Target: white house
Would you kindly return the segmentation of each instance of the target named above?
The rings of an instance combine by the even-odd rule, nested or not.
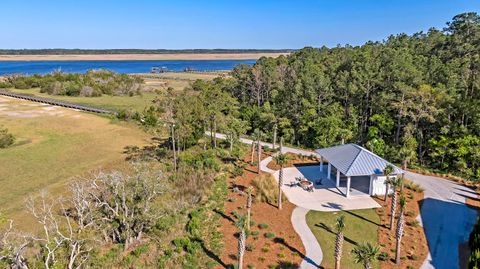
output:
[[[357,194],[380,195],[385,193],[385,186],[384,182],[386,178],[383,172],[386,166],[390,164],[395,168],[391,176],[397,176],[405,172],[397,167],[370,151],[356,144],[344,144],[327,148],[317,149],[316,152],[321,158],[320,171],[324,170],[323,160],[328,161],[327,170],[327,178],[335,182],[336,187],[347,197],[353,194]]]

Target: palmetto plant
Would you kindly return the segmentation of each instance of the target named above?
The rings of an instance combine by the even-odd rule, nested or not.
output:
[[[335,258],[335,269],[340,269],[340,265],[342,254],[342,250],[344,238],[344,236],[343,232],[345,228],[345,217],[342,215],[337,218],[336,223],[336,235],[335,250],[334,254]]]
[[[246,244],[246,221],[244,216],[243,216],[239,218],[239,219],[236,223],[237,228],[239,229],[238,244],[238,269],[242,269],[243,267],[243,261],[245,252]]]
[[[282,193],[281,188],[283,185],[283,169],[288,160],[288,156],[285,154],[279,153],[273,158],[280,167],[279,175],[278,188],[278,209],[282,209]]]
[[[372,244],[368,242],[367,243],[363,243],[356,246],[352,251],[352,252],[354,256],[354,262],[358,263],[362,263],[365,269],[371,269],[372,267],[372,262],[377,259],[380,253],[380,247],[377,245]]]
[[[251,186],[250,185],[247,189],[246,194],[247,192],[247,202],[246,206],[247,210],[247,215],[246,224],[249,231],[250,229],[251,215],[251,211],[253,199],[252,195],[253,193],[253,187]]]
[[[394,227],[394,221],[396,212],[397,202],[397,188],[403,184],[403,182],[402,178],[392,178],[390,181],[390,185],[392,185],[393,191],[392,196],[391,207],[390,226],[390,230],[393,231]]]
[[[385,181],[386,189],[384,199],[384,201],[387,201],[389,189],[390,189],[390,177],[389,179],[390,174],[394,171],[394,167],[392,165],[388,164],[385,168],[383,172],[383,173],[386,177]]]
[[[401,240],[404,233],[404,227],[405,221],[404,212],[406,204],[406,200],[402,193],[399,199],[400,211],[400,213],[399,218],[397,223],[396,236],[396,254],[395,256],[396,264],[399,264],[401,260],[400,258],[401,248]]]

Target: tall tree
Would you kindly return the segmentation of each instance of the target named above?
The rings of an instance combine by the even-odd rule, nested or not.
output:
[[[386,178],[385,179],[386,190],[385,192],[384,201],[387,201],[388,195],[390,188],[390,174],[394,171],[394,167],[393,166],[389,164],[384,169],[383,174],[384,174]]]
[[[345,228],[345,217],[346,216],[342,215],[336,219],[336,226],[335,224],[336,229],[336,233],[335,250],[334,254],[335,260],[335,269],[340,269],[341,267],[342,250],[343,246],[344,236],[343,232]]]
[[[403,236],[404,232],[404,225],[405,223],[404,212],[406,204],[406,200],[402,193],[399,200],[400,210],[399,220],[398,218],[398,220],[396,230],[396,251],[395,258],[396,264],[400,264],[401,260],[401,240]]]
[[[280,166],[279,176],[278,187],[278,209],[281,210],[282,208],[282,192],[281,187],[283,186],[284,178],[284,171],[283,169],[288,160],[288,156],[287,155],[282,153],[279,153],[275,155],[274,159],[276,163]]]
[[[397,190],[403,183],[403,179],[399,177],[395,177],[397,178],[393,178],[390,180],[390,184],[392,187],[392,193],[390,219],[390,230],[393,231],[394,229],[394,222],[396,213],[397,203]]]

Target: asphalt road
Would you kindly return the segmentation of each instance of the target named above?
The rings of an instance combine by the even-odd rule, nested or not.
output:
[[[430,253],[421,268],[424,269],[434,268],[439,269],[445,269],[460,268],[459,261],[459,245],[468,240],[469,234],[476,222],[477,215],[476,211],[466,206],[465,201],[466,196],[477,199],[476,193],[470,189],[466,187],[451,181],[436,177],[422,175],[410,172],[406,172],[405,177],[421,185],[425,190],[424,200],[421,209],[420,220],[424,228],[429,246]]]

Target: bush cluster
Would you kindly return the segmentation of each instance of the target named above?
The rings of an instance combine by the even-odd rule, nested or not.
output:
[[[112,95],[127,95],[131,96],[140,94],[143,82],[142,78],[126,75],[128,74],[120,74],[107,70],[91,70],[84,74],[56,72],[44,75],[23,76],[15,75],[9,77],[3,86],[12,87],[19,89],[40,88],[41,93],[47,93],[53,95],[82,96],[90,97],[99,96],[103,94]]]
[[[0,128],[0,148],[5,148],[11,146],[15,142],[15,138],[12,134],[8,132],[8,129],[4,128],[1,125]]]

